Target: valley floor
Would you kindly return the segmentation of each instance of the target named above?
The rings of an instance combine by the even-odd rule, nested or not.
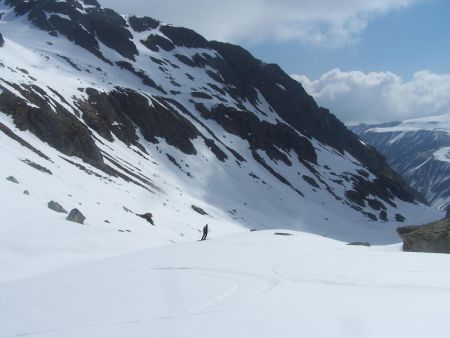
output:
[[[203,242],[188,242],[150,249],[26,278],[7,281],[0,284],[0,337],[72,338],[89,337],[101,338],[128,337],[171,337],[347,337],[450,337],[450,329],[447,322],[450,299],[450,255],[402,253],[399,245],[379,247],[353,247],[321,236],[292,232],[292,236],[275,235],[275,231],[261,231],[222,236]]]

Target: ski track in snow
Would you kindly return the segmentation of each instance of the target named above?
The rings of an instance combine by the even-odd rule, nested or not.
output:
[[[274,337],[282,327],[281,337],[298,337],[298,332],[292,320],[300,322],[306,337],[423,337],[430,319],[446,316],[444,309],[450,298],[450,276],[447,271],[450,256],[401,253],[398,246],[384,247],[350,247],[340,242],[318,236],[295,232],[289,237],[274,236],[274,230],[218,237],[206,243],[191,242],[145,250],[25,279],[0,283],[0,297],[7,305],[0,304],[0,337],[72,338],[83,337],[107,338],[134,337],[236,337]],[[448,337],[446,328],[441,328],[433,337]],[[251,334],[246,329],[258,325],[259,329]],[[344,334],[335,334],[335,330],[344,330]],[[378,326],[381,320],[386,326]],[[409,309],[405,312],[400,311],[404,307]],[[329,324],[319,325],[323,320]],[[405,332],[406,322],[409,329]]]
[[[261,296],[268,293],[279,285],[281,281],[280,279],[242,271],[235,271],[218,269],[195,267],[175,267],[171,267],[149,268],[144,270],[159,272],[182,272],[193,273],[199,276],[208,276],[213,278],[232,282],[232,286],[227,290],[202,304],[190,310],[181,313],[164,315],[156,318],[139,319],[120,322],[98,323],[75,326],[61,327],[38,331],[21,333],[9,337],[23,337],[40,335],[48,333],[62,332],[82,328],[107,327],[117,326],[134,325],[164,320],[175,320],[181,318],[185,318],[220,313],[243,310],[243,305],[217,310],[213,309],[222,305],[236,294],[239,299],[251,297]],[[130,269],[130,271],[137,271],[140,269]]]

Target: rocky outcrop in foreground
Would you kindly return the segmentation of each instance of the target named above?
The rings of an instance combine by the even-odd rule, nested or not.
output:
[[[450,254],[450,218],[448,217],[441,220],[422,226],[414,226],[400,227],[397,231],[403,241],[403,251],[416,252],[441,253]]]

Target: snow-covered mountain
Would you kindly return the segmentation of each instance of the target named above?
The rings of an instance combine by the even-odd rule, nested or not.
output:
[[[6,41],[0,51],[0,172],[1,206],[4,221],[0,229],[0,244],[4,254],[0,259],[5,280],[81,260],[104,257],[145,247],[196,239],[202,226],[208,222],[213,236],[248,229],[286,228],[306,231],[348,241],[357,240],[385,243],[399,241],[394,229],[402,222],[427,222],[439,216],[436,212],[420,203],[420,198],[410,189],[373,148],[365,145],[326,109],[320,108],[301,86],[275,65],[263,63],[238,46],[207,40],[191,30],[167,25],[150,18],[124,17],[111,10],[102,8],[95,0],[39,1],[0,0],[0,31]],[[68,211],[77,207],[86,217],[85,226],[65,221],[66,215],[46,208],[49,201],[55,201]],[[141,216],[152,212],[154,226]]]
[[[207,40],[189,29],[173,27],[150,18],[126,17],[100,7],[96,0],[0,0],[0,30],[5,40],[0,52],[0,337],[171,337],[424,337],[448,337],[446,305],[449,299],[449,256],[404,254],[399,244],[384,247],[348,246],[341,241],[369,241],[373,244],[399,242],[395,229],[401,224],[424,223],[438,218],[441,214],[420,202],[420,197],[407,186],[374,148],[364,144],[327,110],[319,107],[306,92],[277,66],[260,62],[240,47]],[[79,223],[66,220],[67,212],[76,208],[87,218]],[[208,222],[212,240],[199,242],[201,228]]]
[[[410,185],[425,196],[432,205],[438,209],[445,210],[450,204],[450,114],[443,115],[377,125],[360,125],[352,127],[353,131],[359,135],[365,142],[372,145],[386,157],[389,163],[397,172],[401,174]]]

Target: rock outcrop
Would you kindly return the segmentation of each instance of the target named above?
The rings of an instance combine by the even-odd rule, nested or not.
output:
[[[154,226],[155,225],[153,220],[153,216],[152,213],[146,213],[144,214],[140,214],[136,215],[144,219],[148,222]]]
[[[369,247],[372,245],[368,242],[353,242],[346,244],[349,246],[362,246]]]
[[[6,178],[7,180],[13,183],[18,184],[19,184],[18,180],[13,176],[10,176]]]
[[[66,220],[77,223],[82,224],[84,224],[84,222],[86,218],[79,210],[75,208],[76,209],[72,209],[66,219]]]
[[[48,208],[58,213],[67,213],[67,212],[59,203],[54,201],[50,201],[48,204]]]
[[[403,241],[403,251],[416,252],[441,253],[450,253],[450,218],[446,218],[423,226],[414,226],[400,227],[397,231]]]

